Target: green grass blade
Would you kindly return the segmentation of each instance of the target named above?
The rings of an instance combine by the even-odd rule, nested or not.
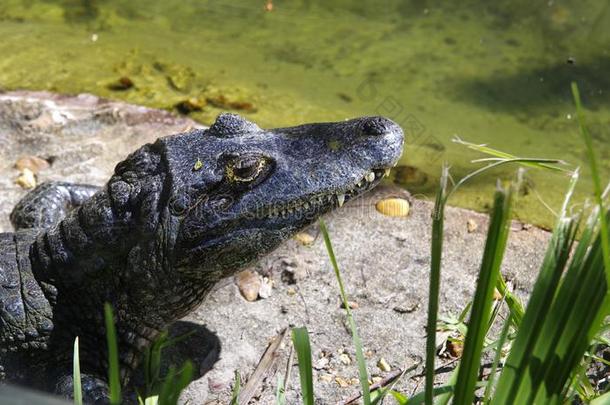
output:
[[[510,319],[511,323],[515,328],[519,327],[522,321],[525,312],[524,307],[520,299],[513,293],[508,289],[505,281],[502,275],[500,273],[496,284],[496,288],[501,295],[503,296],[510,313]]]
[[[169,391],[170,393],[169,397],[167,401],[160,404],[161,405],[175,405],[178,403],[179,397],[182,391],[189,385],[192,380],[194,372],[194,368],[192,363],[187,360],[184,364],[181,371],[175,380],[170,383],[171,387]]]
[[[82,397],[81,378],[80,370],[79,349],[79,339],[80,338],[76,337],[74,342],[73,357],[73,387],[74,405],[82,405],[83,403]]]
[[[605,405],[610,404],[610,392],[608,392],[594,399],[590,402],[590,405]]]
[[[160,379],[161,359],[161,352],[167,341],[168,337],[167,331],[163,331],[154,341],[145,353],[144,363],[145,385],[146,392],[145,393],[145,398],[151,395],[155,392],[155,388],[159,383]]]
[[[278,375],[277,381],[276,398],[276,405],[285,405],[286,398],[285,393],[285,389],[283,377],[284,376]]]
[[[457,367],[453,370],[449,379],[445,385],[452,389],[448,391],[440,394],[435,393],[434,395],[437,396],[436,405],[447,405],[451,399],[453,395],[453,387],[455,387],[455,382],[456,384],[459,371],[459,362]]]
[[[485,337],[487,333],[494,289],[497,281],[506,245],[509,230],[510,204],[512,195],[511,188],[498,190],[495,194],[493,209],[476,290],[462,357],[454,394],[454,405],[469,405],[473,402],[480,364],[480,359]]]
[[[488,378],[484,393],[483,400],[483,404],[488,404],[491,399],[491,395],[494,388],[495,383],[495,379],[498,369],[502,355],[502,350],[507,338],[511,323],[510,319],[506,319],[503,326],[500,336],[498,340],[493,361],[491,368],[490,374]]]
[[[117,338],[112,307],[109,303],[104,303],[104,311],[108,353],[108,363],[109,365],[108,374],[110,401],[111,405],[118,405],[121,401],[121,390],[119,362]]]
[[[190,361],[186,361],[178,373],[174,367],[171,366],[166,377],[162,384],[158,398],[158,405],[177,405],[180,394],[188,385],[192,380],[194,369],[193,365]]]
[[[524,166],[548,169],[556,171],[567,171],[566,169],[553,165],[556,164],[564,164],[563,161],[556,159],[528,159],[520,158],[514,155],[488,147],[487,145],[481,144],[476,144],[462,140],[458,137],[454,137],[453,142],[463,145],[470,149],[504,160],[522,160]],[[485,161],[483,158],[476,161]]]
[[[437,194],[432,220],[431,257],[431,268],[428,299],[428,317],[427,322],[425,378],[425,403],[432,404],[434,395],[433,391],[435,374],[436,344],[436,327],[438,320],[438,310],[439,304],[440,282],[443,242],[444,224],[444,216],[448,176],[448,167],[444,165],[440,180],[440,185]]]
[[[391,389],[390,394],[395,400],[398,404],[399,405],[407,405],[408,401],[408,398],[403,394],[399,392],[392,390]]]
[[[608,231],[608,225],[605,213],[603,201],[603,190],[597,160],[592,141],[592,138],[585,123],[578,87],[576,83],[572,81],[571,87],[574,100],[581,134],[586,146],[587,150],[594,187],[596,202],[600,209],[600,213],[599,218],[601,226],[602,246],[605,270],[606,278],[606,283],[610,286],[610,237]]]
[[[339,287],[342,300],[348,319],[352,335],[352,339],[355,347],[356,356],[359,372],[359,377],[364,405],[370,405],[371,403],[370,390],[368,380],[368,374],[365,359],[363,353],[362,344],[358,334],[356,324],[350,309],[339,269],[328,232],[324,222],[321,218],[319,221],[321,231],[323,235],[326,247]]]
[[[565,384],[574,368],[578,365],[588,346],[590,339],[589,333],[603,305],[607,289],[599,234],[590,249],[582,267],[576,269],[570,268],[556,298],[556,304],[545,321],[546,328],[540,338],[533,352],[533,358],[542,359],[542,365],[531,364],[527,372],[534,384],[533,389],[539,389],[538,398],[545,398],[561,393]],[[577,272],[577,276],[568,278],[571,274]]]
[[[302,327],[303,328],[292,328],[292,339],[295,350],[297,354],[301,387],[301,391],[304,405],[314,405],[314,395],[312,369],[312,363],[311,350],[308,332],[306,328]]]
[[[542,266],[531,295],[527,310],[523,317],[518,333],[500,378],[493,404],[509,404],[514,402],[522,380],[526,377],[524,371],[528,364],[532,352],[544,325],[544,320],[547,318],[560,281],[560,277],[569,257],[575,239],[578,222],[573,218],[565,218],[568,204],[578,178],[576,173],[572,178],[571,184],[563,205],[562,212],[549,243]]]
[[[159,393],[158,402],[159,405],[170,405],[172,386],[176,375],[176,371],[174,367],[170,367],[167,375],[165,380],[162,385]]]
[[[239,393],[240,393],[241,385],[241,377],[238,370],[235,371],[234,383],[231,400],[230,405],[238,405]]]
[[[433,394],[435,397],[443,395],[451,395],[454,391],[454,386],[448,385],[443,385],[445,386],[434,387]],[[429,404],[425,400],[425,393],[419,393],[409,398],[407,404],[412,405]]]

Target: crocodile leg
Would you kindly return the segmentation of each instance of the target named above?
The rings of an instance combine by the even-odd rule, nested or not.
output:
[[[110,403],[108,384],[103,379],[87,374],[81,374],[81,383],[83,403],[95,405],[106,405]],[[66,398],[71,399],[73,398],[74,393],[73,376],[71,370],[64,373],[57,381],[55,388],[55,393]]]
[[[15,207],[10,215],[10,219],[15,229],[16,230],[30,228],[42,228],[46,229],[51,227],[63,219],[68,211],[79,206],[85,201],[98,191],[100,187],[90,185],[66,183],[67,182],[48,182],[40,185],[23,197]]]

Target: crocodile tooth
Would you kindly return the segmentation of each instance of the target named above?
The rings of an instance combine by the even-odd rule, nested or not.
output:
[[[340,207],[342,207],[345,201],[345,194],[337,194],[336,196],[339,208]]]
[[[310,207],[309,203],[308,202],[304,202],[303,206],[305,210],[306,209],[309,209]]]
[[[362,183],[362,180],[361,180],[357,182],[356,185],[357,187],[361,187]]]
[[[390,170],[390,168],[386,168],[384,171],[384,176],[387,176],[385,177],[389,176],[391,168]]]
[[[369,182],[373,182],[375,178],[375,176],[374,172],[370,172],[366,174],[365,179]]]

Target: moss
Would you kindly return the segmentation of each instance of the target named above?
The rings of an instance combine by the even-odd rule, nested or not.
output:
[[[225,3],[210,1],[187,2],[134,0],[130,2],[106,0],[50,2],[9,0],[0,6],[0,55],[0,87],[6,89],[42,89],[71,93],[85,92],[174,111],[185,99],[193,102],[186,112],[201,123],[210,124],[220,111],[236,111],[264,127],[287,126],[305,122],[337,120],[362,115],[386,115],[401,124],[407,133],[406,152],[399,164],[416,168],[428,176],[428,181],[410,186],[413,192],[431,196],[443,161],[451,162],[454,178],[473,170],[472,155],[450,141],[455,134],[474,142],[486,143],[521,156],[560,158],[583,167],[583,151],[578,142],[568,85],[561,82],[575,79],[583,83],[584,106],[594,107],[588,115],[599,151],[610,142],[610,110],[606,74],[609,63],[599,53],[600,41],[610,37],[605,31],[603,4],[592,0],[561,11],[561,28],[540,7],[515,11],[507,4],[487,7],[475,2],[441,5],[416,1],[407,8],[401,0],[390,0],[381,7],[373,5],[348,6],[346,1],[319,2],[301,1],[275,3],[271,13],[248,0]],[[545,223],[551,215],[537,199],[540,194],[555,208],[567,183],[563,177],[531,172],[535,188],[516,208],[522,219]],[[512,168],[490,174],[455,196],[452,203],[484,210],[496,176],[510,177]],[[596,39],[589,44],[587,26],[581,26],[580,20],[595,21]],[[128,77],[134,86],[119,92],[108,85]],[[518,24],[511,23],[516,12],[524,13]],[[607,152],[601,166],[610,174]],[[590,190],[585,181],[582,190]]]

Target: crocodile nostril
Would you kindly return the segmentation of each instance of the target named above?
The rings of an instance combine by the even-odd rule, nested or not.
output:
[[[374,117],[368,118],[362,122],[361,128],[363,135],[370,136],[380,136],[385,134],[389,131],[388,124],[387,120],[381,117]]]

